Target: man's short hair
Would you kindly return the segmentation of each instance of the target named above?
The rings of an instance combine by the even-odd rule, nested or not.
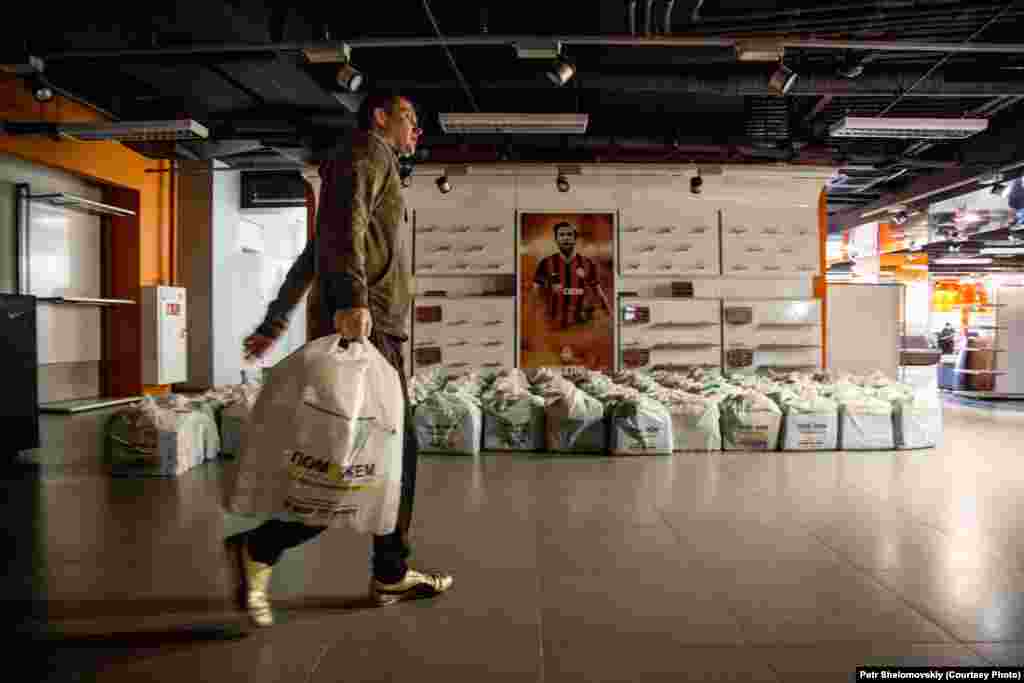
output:
[[[410,99],[395,90],[378,90],[369,93],[360,106],[358,114],[358,123],[361,129],[369,131],[373,129],[374,121],[374,112],[378,109],[382,109],[390,113],[396,111],[399,106],[399,99]]]
[[[553,233],[556,240],[558,236],[558,231],[563,228],[568,228],[573,229],[574,237],[578,237],[578,231],[575,226],[570,223],[566,222],[561,222],[556,224],[553,228]]]

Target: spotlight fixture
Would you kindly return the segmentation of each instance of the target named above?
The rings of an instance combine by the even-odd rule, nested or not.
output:
[[[411,175],[407,175],[401,177],[400,183],[402,188],[407,188],[411,187]]]
[[[55,93],[52,87],[42,74],[36,74],[29,80],[29,85],[34,98],[39,102],[48,102],[53,99]]]
[[[452,186],[447,176],[448,175],[443,175],[436,180],[436,184],[439,190],[443,194],[448,194],[452,190]]]
[[[862,63],[853,62],[855,63],[851,63],[843,64],[837,71],[838,75],[847,79],[855,79],[864,74],[864,67]]]
[[[863,75],[866,65],[874,59],[873,55],[869,53],[859,57],[853,53],[847,53],[840,63],[837,69],[837,74],[841,77],[848,79],[856,79]]]
[[[352,66],[351,63],[346,63],[339,68],[336,78],[337,83],[346,91],[350,93],[355,93],[360,89],[364,81],[364,75]]]
[[[559,192],[565,193],[570,190],[570,184],[568,179],[565,175],[560,173],[557,177],[556,181],[556,185]]]
[[[994,196],[998,196],[1002,194],[1006,191],[1007,186],[1001,182],[997,182],[991,186],[990,193]]]
[[[560,87],[565,85],[575,75],[575,67],[563,58],[557,58],[546,75],[555,85]]]
[[[793,71],[780,62],[777,68],[770,78],[768,84],[769,89],[775,94],[781,96],[786,94],[792,87],[798,78],[798,74]]]
[[[690,179],[690,189],[691,193],[696,194],[700,194],[702,191],[703,180],[698,170],[698,174]]]
[[[893,222],[897,225],[903,225],[907,223],[909,219],[908,213],[901,211],[893,216]]]

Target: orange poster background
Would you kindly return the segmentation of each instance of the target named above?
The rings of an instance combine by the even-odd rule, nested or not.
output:
[[[609,371],[614,367],[614,250],[615,214],[608,213],[521,213],[520,218],[520,310],[521,330],[519,367],[526,368],[572,366]],[[563,330],[554,327],[545,319],[543,305],[537,301],[533,286],[534,275],[541,259],[558,251],[553,229],[556,224],[565,221],[577,226],[576,252],[597,262],[599,283],[611,310],[610,314],[605,312],[598,298],[587,292],[587,302],[595,306],[595,316],[590,322]],[[573,359],[563,362],[561,351],[566,347],[572,348]]]

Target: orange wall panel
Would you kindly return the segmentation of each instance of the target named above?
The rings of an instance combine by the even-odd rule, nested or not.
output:
[[[132,259],[138,258],[138,264],[131,264],[130,271],[138,270],[138,286],[172,283],[171,232],[173,224],[169,173],[146,173],[152,169],[168,169],[169,162],[149,159],[117,142],[78,142],[52,139],[41,136],[9,136],[0,134],[0,151],[29,162],[61,170],[106,186],[136,191],[138,195],[138,249],[129,251]],[[56,97],[48,103],[39,103],[32,96],[22,79],[3,74],[0,78],[0,119],[17,121],[74,122],[90,122],[106,120],[101,114],[67,99]],[[165,387],[151,387],[153,391],[164,391]]]

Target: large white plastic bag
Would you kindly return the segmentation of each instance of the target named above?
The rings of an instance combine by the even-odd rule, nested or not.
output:
[[[864,394],[863,398],[840,401],[840,450],[892,450],[895,446],[892,404],[887,401]]]
[[[262,388],[262,384],[254,383],[247,383],[232,388],[231,397],[227,406],[223,410],[220,423],[221,433],[221,453],[236,454],[241,451],[243,431]]]
[[[310,342],[280,362],[261,391],[244,431],[238,471],[229,494],[228,511],[240,514],[266,516],[313,525],[351,528],[359,532],[380,535],[392,532],[396,525],[401,481],[404,411],[400,379],[396,371],[370,342],[350,343],[346,349],[339,348],[340,336],[333,335]]]

